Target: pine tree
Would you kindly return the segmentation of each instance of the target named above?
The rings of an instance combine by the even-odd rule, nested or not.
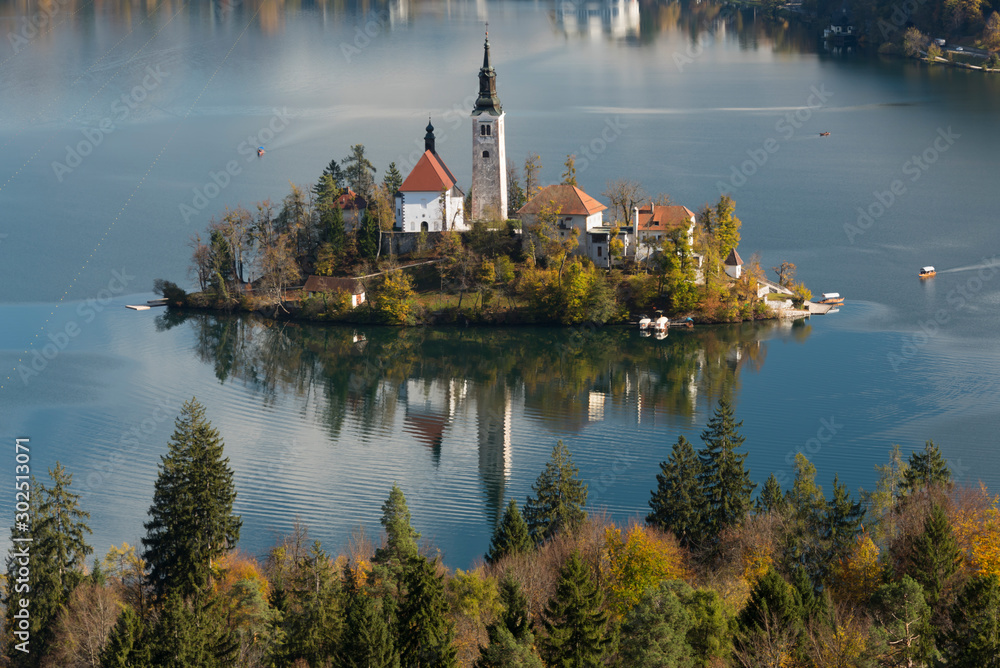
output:
[[[366,592],[357,582],[353,571],[349,563],[344,568],[344,588],[347,593],[348,599],[340,650],[337,655],[336,668],[400,668],[399,656],[395,647],[394,637],[387,623],[383,603]]]
[[[652,493],[648,503],[652,511],[646,518],[647,523],[673,533],[684,547],[700,541],[699,533],[701,526],[701,508],[703,501],[699,480],[701,465],[692,445],[681,435],[673,447],[669,459],[660,464],[661,471],[656,477],[658,486]]]
[[[511,500],[508,505],[501,520],[493,534],[489,550],[485,556],[487,564],[494,564],[510,554],[525,554],[534,547],[529,534],[528,527],[515,500]]]
[[[942,595],[961,564],[962,555],[943,507],[937,503],[932,503],[929,515],[925,520],[924,531],[914,541],[910,576],[923,586],[927,603],[935,611]]]
[[[575,162],[575,156],[571,154],[568,155],[564,164],[566,169],[562,176],[562,185],[577,186]]]
[[[399,608],[400,661],[406,668],[457,667],[457,649],[454,644],[454,627],[450,618],[443,580],[436,574],[437,560],[430,561],[420,556],[412,556],[407,564],[403,580],[405,595]]]
[[[411,557],[416,556],[418,551],[417,540],[421,536],[411,527],[411,515],[404,495],[400,488],[394,483],[389,496],[382,506],[383,515],[380,521],[386,532],[386,545],[376,550],[374,558],[375,563],[393,563],[401,565],[405,565]]]
[[[542,644],[542,654],[548,665],[569,668],[594,667],[600,665],[605,650],[608,644],[607,629],[608,615],[602,609],[603,598],[600,591],[593,581],[589,570],[580,557],[578,552],[574,551],[561,568],[555,594],[544,609],[543,624],[546,634]]]
[[[304,659],[311,665],[322,665],[327,658],[334,656],[339,645],[342,630],[343,618],[340,602],[340,579],[331,560],[321,547],[319,541],[315,541],[308,554],[295,565],[288,589],[283,589],[281,593],[285,624],[284,628],[285,638],[282,653],[290,665],[296,659]]]
[[[375,168],[365,155],[365,148],[363,144],[356,144],[351,147],[351,154],[340,162],[344,167],[344,178],[350,189],[366,198],[370,198],[374,190],[375,183],[374,178]]]
[[[100,657],[100,668],[145,668],[150,665],[149,641],[145,636],[146,630],[144,622],[138,613],[130,605],[124,605],[115,625],[110,634]]]
[[[366,209],[359,227],[356,232],[356,242],[358,253],[364,258],[370,261],[375,261],[379,254],[380,230],[376,217],[372,214],[370,210]]]
[[[635,607],[627,614],[622,625],[620,643],[622,664],[639,668],[688,668],[693,665],[693,651],[686,638],[692,626],[692,620],[681,598],[691,595],[690,587],[681,581],[669,581],[649,589]]]
[[[839,476],[835,475],[833,485],[833,497],[826,503],[823,532],[823,539],[826,544],[827,556],[824,566],[824,579],[828,573],[831,565],[847,555],[854,545],[863,523],[865,512],[861,502],[852,502],[850,493],[846,486],[839,484]]]
[[[950,486],[952,482],[952,474],[938,447],[932,441],[927,440],[923,451],[914,451],[909,458],[909,465],[903,474],[901,489],[903,497],[921,489],[934,486]]]
[[[239,645],[225,624],[225,617],[212,601],[201,601],[194,597],[187,599],[174,591],[167,595],[156,626],[150,635],[148,649],[152,657],[151,665],[160,668],[228,668],[233,666]]]
[[[57,462],[48,472],[53,486],[47,487],[33,479],[18,484],[19,494],[26,493],[29,509],[20,528],[17,520],[11,528],[12,547],[7,559],[7,594],[4,600],[8,629],[21,631],[20,620],[13,618],[23,609],[17,603],[23,598],[30,601],[28,624],[28,654],[17,649],[24,640],[16,634],[8,634],[10,646],[8,655],[14,666],[37,666],[52,639],[58,616],[76,586],[83,580],[86,557],[93,551],[84,537],[92,532],[86,523],[90,514],[80,508],[78,495],[71,492],[72,476]],[[30,569],[30,576],[23,576],[20,569],[27,565]],[[29,564],[21,563],[27,557]]]
[[[874,636],[879,642],[884,665],[899,666],[917,666],[928,665],[939,656],[934,641],[934,630],[930,622],[931,611],[925,600],[922,587],[908,576],[904,575],[901,580],[883,585],[873,594],[871,608],[876,624]]]
[[[475,664],[475,668],[543,668],[543,663],[533,646],[529,643],[518,641],[504,626],[498,626],[489,631],[489,645],[481,649],[480,655]]]
[[[755,634],[763,632],[769,627],[778,628],[789,631],[795,636],[802,632],[802,612],[800,600],[795,589],[784,580],[779,573],[772,568],[767,571],[753,587],[749,600],[737,618],[740,642],[746,642]]]
[[[775,475],[772,472],[767,479],[758,497],[756,508],[757,512],[763,514],[774,512],[781,514],[785,512],[787,505],[783,493]]]
[[[345,176],[339,162],[334,158],[324,170],[317,184],[314,188],[314,193],[319,196],[322,190],[329,188],[331,185],[338,191],[343,191],[346,186]]]
[[[184,404],[177,420],[167,454],[161,458],[158,477],[154,486],[154,499],[149,511],[150,520],[144,524],[148,534],[142,541],[145,548],[143,556],[149,566],[149,582],[158,596],[174,590],[183,596],[192,595],[208,583],[213,560],[232,549],[238,541],[242,520],[232,512],[236,493],[228,458],[223,458],[224,445],[218,433],[206,419],[204,409],[195,398]]]
[[[973,578],[966,584],[951,611],[952,630],[946,635],[946,648],[944,652],[949,668],[1000,668],[1000,580],[994,575]]]
[[[383,183],[389,195],[394,196],[397,194],[403,182],[403,178],[396,166],[395,162],[391,162],[383,177]]]
[[[698,478],[705,498],[704,513],[702,517],[702,534],[705,540],[714,541],[722,530],[743,520],[751,506],[751,495],[756,485],[750,481],[749,472],[744,468],[745,453],[739,455],[736,451],[746,439],[738,433],[743,421],[735,422],[732,406],[728,399],[720,399],[718,407],[701,437],[706,447],[698,452],[702,468]]]
[[[570,452],[560,439],[553,449],[551,457],[544,470],[539,476],[532,488],[537,496],[528,498],[524,510],[524,517],[533,540],[537,543],[547,540],[561,530],[574,530],[586,519],[585,506],[588,492],[586,484],[579,480],[577,467],[573,464]]]

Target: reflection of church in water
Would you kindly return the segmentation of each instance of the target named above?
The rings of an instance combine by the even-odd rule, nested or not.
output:
[[[454,425],[459,416],[475,408],[478,451],[478,469],[484,488],[487,512],[492,523],[498,521],[505,503],[506,490],[512,468],[511,434],[512,392],[501,379],[488,384],[462,379],[430,379],[410,378],[400,386],[399,396],[404,408],[403,431],[429,449],[435,466],[440,466],[442,444],[447,430]]]

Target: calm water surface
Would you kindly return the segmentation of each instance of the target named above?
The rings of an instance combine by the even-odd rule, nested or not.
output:
[[[0,2],[0,32],[26,36],[0,45],[0,363],[2,437],[31,436],[36,469],[65,462],[87,495],[97,551],[140,536],[156,470],[180,402],[197,394],[224,435],[237,476],[246,550],[260,552],[299,515],[323,541],[339,546],[359,523],[374,529],[388,487],[397,479],[408,495],[418,530],[441,547],[450,565],[465,566],[484,550],[497,510],[508,497],[523,499],[557,438],[568,441],[599,505],[621,518],[643,514],[657,465],[680,433],[696,440],[716,398],[732,395],[745,428],[754,478],[790,471],[789,454],[805,448],[827,485],[836,471],[851,487],[868,486],[893,441],[909,450],[934,437],[963,479],[998,486],[1000,274],[975,269],[1000,253],[995,217],[1000,81],[972,73],[823,52],[812,35],[795,27],[766,25],[749,13],[711,4],[570,4],[433,2],[365,6],[264,3],[58,3],[41,36],[23,28],[36,4]],[[407,172],[430,114],[438,130],[438,150],[462,184],[471,180],[467,122],[487,19],[512,158],[541,153],[544,181],[558,181],[565,154],[577,153],[580,186],[596,197],[610,178],[632,178],[694,209],[731,191],[743,222],[741,254],[761,253],[764,267],[791,260],[814,292],[837,290],[849,299],[841,313],[797,328],[719,327],[652,341],[620,329],[584,336],[561,330],[356,330],[290,326],[269,329],[254,319],[199,317],[176,323],[121,307],[145,297],[154,278],[187,275],[187,239],[227,206],[285,195],[289,182],[311,184],[327,162],[363,142],[380,172],[393,160]],[[51,336],[65,344],[52,361],[33,358]],[[940,270],[935,281],[919,283],[915,271],[928,262]],[[826,423],[837,429],[828,443],[815,438]],[[246,149],[264,143],[268,154],[260,161]],[[71,322],[81,333],[60,339]],[[31,362],[40,373],[21,378]]]

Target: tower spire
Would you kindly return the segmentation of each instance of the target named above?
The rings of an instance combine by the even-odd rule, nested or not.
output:
[[[488,23],[485,37],[483,65],[479,74],[480,85],[478,98],[473,111],[474,116],[486,112],[493,116],[499,116],[502,112],[502,106],[496,91],[496,73],[490,62],[488,31]]]
[[[435,141],[434,128],[431,122],[431,118],[429,117],[426,129],[425,142],[425,151],[429,151],[432,153],[436,153],[435,146]]]

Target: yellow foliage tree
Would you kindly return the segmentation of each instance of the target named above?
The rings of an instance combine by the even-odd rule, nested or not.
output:
[[[954,535],[965,556],[965,566],[970,575],[981,576],[1000,575],[1000,509],[998,509],[998,497],[994,496],[986,507],[974,507],[970,509],[959,509],[952,521]],[[981,487],[981,494],[986,494],[985,487]]]
[[[606,555],[603,566],[610,607],[619,620],[637,604],[643,593],[649,588],[667,580],[683,578],[687,575],[682,553],[675,540],[665,534],[638,524],[633,524],[623,537],[622,529],[613,525],[605,530],[605,545]]]
[[[840,598],[854,604],[858,604],[868,599],[881,582],[883,568],[879,561],[879,549],[867,533],[863,533],[857,537],[851,552],[835,564],[833,571],[833,585]]]

